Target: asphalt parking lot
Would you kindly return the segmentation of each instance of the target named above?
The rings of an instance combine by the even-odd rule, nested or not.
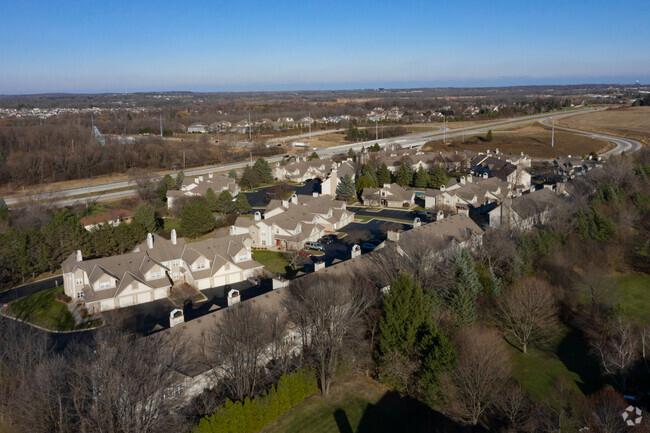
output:
[[[264,208],[268,205],[268,201],[265,200],[265,196],[271,186],[259,188],[251,192],[242,192],[245,194],[250,205],[255,208]],[[320,180],[309,180],[304,183],[304,185],[291,185],[297,194],[302,195],[312,195],[313,192],[320,192]]]
[[[346,260],[350,258],[351,249],[354,244],[361,244],[369,240],[385,236],[387,231],[391,229],[406,230],[412,228],[412,225],[380,220],[372,220],[365,223],[351,223],[339,231],[347,235],[331,244],[324,245],[325,256],[314,257],[314,260],[324,261],[328,267],[336,260]],[[362,250],[362,254],[367,252]]]
[[[387,209],[374,210],[366,207],[348,206],[347,209],[356,213],[354,214],[382,218],[388,218],[405,220],[412,221],[417,217],[407,210]]]
[[[115,323],[133,333],[149,334],[169,327],[169,314],[175,307],[168,298],[156,301],[102,313],[108,323]],[[216,295],[224,288],[220,287],[200,291],[209,299],[203,302],[195,304],[188,304],[184,306],[185,321],[193,320],[205,315],[216,309],[227,307],[227,299]],[[262,281],[258,286],[246,281],[230,285],[230,288],[239,290],[243,301],[273,290],[271,280],[267,279]]]

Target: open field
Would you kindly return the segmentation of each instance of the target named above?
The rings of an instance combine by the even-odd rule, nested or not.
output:
[[[569,117],[558,120],[556,124],[565,127],[595,132],[639,140],[645,140],[646,144],[650,142],[650,107],[624,107],[626,108],[614,109],[584,114]]]
[[[502,153],[515,154],[523,152],[534,158],[544,158],[549,159],[564,155],[585,155],[593,151],[600,153],[607,151],[612,147],[608,142],[597,140],[563,131],[555,130],[555,146],[551,148],[551,129],[537,123],[536,124],[514,127],[505,131],[493,130],[493,141],[489,142],[485,139],[487,128],[483,135],[467,135],[463,143],[462,137],[456,137],[446,145],[439,141],[428,142],[422,149],[426,151],[463,151],[484,152],[488,149],[494,151],[497,147]]]
[[[437,431],[436,427],[442,431],[448,427],[441,425],[434,412],[421,403],[403,398],[369,378],[357,376],[348,376],[333,383],[329,398],[325,398],[318,393],[309,397],[282,417],[275,423],[261,431],[268,433],[281,433],[317,432],[322,433],[357,432],[364,433]]]

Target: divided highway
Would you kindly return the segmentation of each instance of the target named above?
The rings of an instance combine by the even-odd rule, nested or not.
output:
[[[538,120],[544,122],[549,119],[549,113],[544,114],[521,117],[480,124],[462,128],[420,132],[397,137],[355,143],[325,148],[319,148],[315,149],[322,158],[331,158],[334,154],[347,153],[349,149],[357,150],[378,143],[382,148],[394,144],[403,147],[420,147],[429,140],[442,140],[445,136],[449,138],[458,137],[468,134],[474,134],[489,129],[497,130]],[[28,196],[5,199],[7,205],[13,205],[28,200],[49,201],[51,206],[64,206],[116,199],[135,195],[136,180],[127,180],[49,192]],[[643,144],[632,140],[575,130],[567,129],[572,132],[610,141],[617,144],[617,148],[606,153],[605,157],[615,153],[626,152],[632,152],[638,150]],[[197,168],[185,170],[187,176],[205,175],[211,172],[226,172],[232,169],[240,170],[251,163],[251,160],[222,165]],[[603,110],[604,108],[593,109],[585,108],[569,112],[554,114],[553,118],[561,118],[589,112]],[[281,161],[282,156],[267,158],[269,162]],[[161,179],[161,174],[149,178],[155,181]]]

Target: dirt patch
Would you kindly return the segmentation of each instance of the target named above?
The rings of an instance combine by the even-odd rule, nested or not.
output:
[[[612,148],[611,144],[602,140],[598,140],[564,131],[555,131],[554,147],[551,147],[551,129],[538,123],[514,128],[507,131],[493,130],[493,139],[490,143],[486,138],[487,130],[481,135],[467,135],[464,140],[460,137],[456,137],[445,145],[439,141],[432,141],[425,144],[423,151],[441,151],[445,152],[456,151],[484,152],[488,149],[492,151],[498,148],[502,152],[508,154],[518,154],[522,152],[534,158],[543,159],[550,159],[564,155],[586,155],[593,151],[601,153]]]

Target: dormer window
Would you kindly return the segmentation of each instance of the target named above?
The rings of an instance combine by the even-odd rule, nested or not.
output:
[[[207,265],[203,262],[200,262],[195,264],[195,269],[199,270],[200,269],[204,269],[206,266]]]
[[[83,285],[83,278],[77,278],[75,283],[77,284],[75,285]]]
[[[111,280],[107,281],[100,282],[99,287],[101,289],[105,289],[110,287],[111,285]]]
[[[159,271],[155,271],[157,272],[151,272],[150,274],[150,278],[153,279],[157,279],[161,277],[161,272]]]

